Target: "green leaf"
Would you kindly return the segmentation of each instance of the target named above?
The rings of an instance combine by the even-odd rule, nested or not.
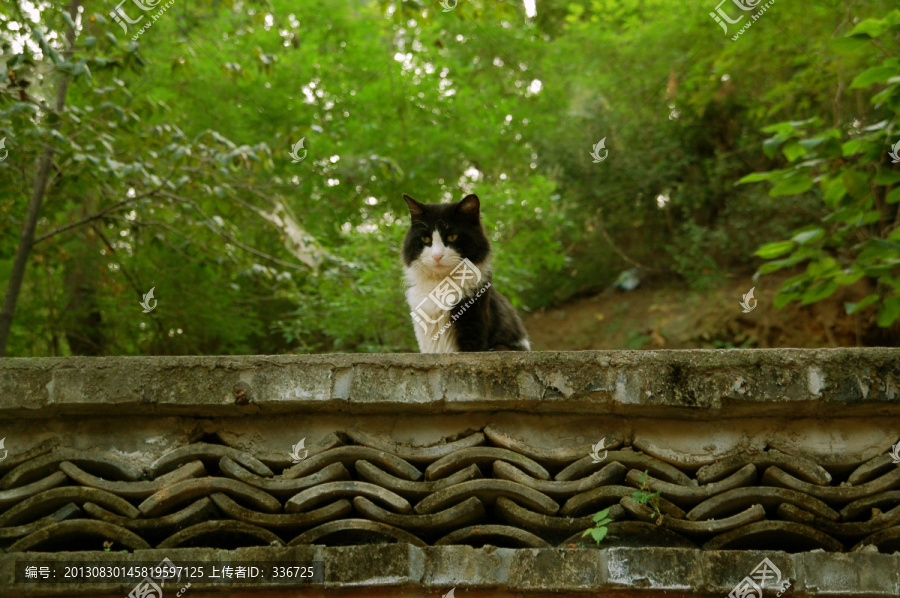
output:
[[[828,280],[812,286],[802,295],[802,304],[807,305],[824,299],[834,293],[840,286],[833,280]]]
[[[854,169],[848,169],[843,172],[842,179],[845,187],[848,193],[855,199],[862,199],[869,195],[870,191],[869,177],[864,173]]]
[[[591,535],[594,540],[599,544],[606,536],[608,532],[608,528],[602,527],[604,528],[596,528],[591,530]]]
[[[861,140],[856,139],[845,142],[841,147],[842,156],[847,157],[855,154],[859,152],[862,144]]]
[[[849,53],[869,46],[868,38],[860,36],[846,37],[839,37],[831,39],[828,43],[829,46],[836,51],[842,53]]]
[[[801,245],[808,243],[809,241],[816,240],[824,236],[824,230],[820,228],[816,228],[809,231],[799,233],[792,238],[793,241]]]
[[[834,178],[832,179],[823,179],[820,184],[825,192],[824,201],[827,206],[832,209],[836,208],[842,198],[846,195],[847,191],[842,179],[840,178]]]
[[[808,150],[796,140],[793,140],[785,145],[782,151],[788,161],[793,162],[798,158],[808,153]]]
[[[769,180],[774,176],[783,171],[772,171],[768,172],[755,172],[747,175],[738,180],[735,184],[743,184],[763,181]]]
[[[834,280],[840,285],[850,285],[856,283],[866,274],[861,271],[844,271],[839,274],[835,276]]]
[[[783,142],[792,137],[792,134],[780,134],[768,139],[763,142],[763,150],[767,157],[773,158],[777,149]]]
[[[855,313],[877,302],[880,298],[877,293],[868,296],[858,302],[854,303],[849,302],[845,303],[845,308],[848,315]]]
[[[595,522],[608,516],[610,509],[611,508],[607,508],[599,512],[593,517],[593,521],[595,521]]]
[[[891,185],[900,182],[900,171],[884,170],[875,175],[874,182],[877,185]]]
[[[777,182],[773,188],[769,192],[769,196],[774,197],[785,195],[793,195],[805,192],[813,186],[814,180],[809,176],[799,172],[794,172]]]
[[[889,327],[900,315],[900,297],[893,296],[885,299],[879,311],[876,322],[881,327]]]
[[[880,36],[885,30],[887,25],[883,19],[866,19],[857,24],[847,35],[848,37],[866,35],[872,38]]]
[[[104,35],[109,42],[114,45],[118,45],[118,41],[115,35],[108,31],[104,33]]]
[[[900,187],[897,187],[887,194],[885,201],[889,204],[900,202]]]
[[[794,242],[789,240],[790,241],[783,241],[768,243],[759,248],[754,254],[755,255],[764,259],[771,259],[779,256],[791,251],[794,247]]]

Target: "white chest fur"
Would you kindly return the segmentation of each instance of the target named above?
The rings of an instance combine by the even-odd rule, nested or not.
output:
[[[444,279],[444,276],[434,276],[423,268],[411,267],[405,270],[407,285],[406,297],[412,314],[414,327],[420,351],[424,353],[446,353],[459,351],[456,331],[450,316],[450,310],[443,309],[432,300],[430,295]],[[480,273],[479,279],[471,278],[462,284],[463,297],[473,297],[486,283],[485,278],[490,272],[490,262],[475,265]]]

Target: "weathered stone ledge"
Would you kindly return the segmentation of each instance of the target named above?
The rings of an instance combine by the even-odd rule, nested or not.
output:
[[[900,349],[890,348],[796,350],[792,349],[738,350],[537,352],[437,355],[401,354],[341,354],[298,356],[51,358],[0,360],[0,418],[54,418],[64,415],[179,415],[221,417],[291,413],[428,414],[495,411],[562,414],[600,414],[713,420],[725,417],[832,417],[837,410],[841,417],[900,415]]]
[[[517,595],[579,595],[686,596],[723,598],[766,557],[781,571],[782,582],[791,580],[786,596],[828,598],[851,595],[855,598],[900,596],[900,554],[810,552],[797,554],[756,551],[705,551],[671,548],[541,549],[474,548],[465,546],[415,547],[404,543],[342,547],[246,548],[231,551],[210,549],[140,550],[130,554],[65,553],[45,554],[8,553],[0,555],[0,587],[21,598],[37,596],[125,596],[131,587],[114,584],[13,584],[14,561],[40,558],[43,562],[80,560],[125,564],[135,561],[161,561],[164,557],[175,561],[325,561],[325,584],[287,586],[280,584],[241,586],[230,583],[193,583],[187,594],[193,598],[206,598],[242,595],[241,588],[253,590],[245,595],[314,596],[323,591],[334,597],[340,589],[353,596],[440,596],[455,587],[459,596],[501,596],[513,591]],[[767,596],[774,596],[779,589],[770,584],[763,587]]]

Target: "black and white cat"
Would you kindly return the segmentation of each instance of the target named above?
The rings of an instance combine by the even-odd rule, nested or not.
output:
[[[492,287],[491,246],[480,221],[480,203],[477,195],[471,194],[458,203],[444,204],[424,204],[406,195],[402,196],[410,209],[411,225],[403,244],[402,255],[408,288],[406,293],[421,353],[443,353],[464,351],[515,350],[531,350],[524,326],[511,303]]]

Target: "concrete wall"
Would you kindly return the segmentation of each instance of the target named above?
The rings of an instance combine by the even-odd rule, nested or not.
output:
[[[233,557],[241,552],[292,561],[315,553],[325,561],[326,584],[307,587],[307,595],[441,595],[456,586],[458,595],[515,595],[547,592],[724,596],[765,557],[778,566],[794,595],[900,596],[900,473],[889,452],[900,437],[900,349],[790,350],[528,353],[461,355],[355,355],[150,358],[10,359],[0,362],[0,433],[8,453],[0,464],[0,584],[19,595],[125,595],[130,588],[102,585],[12,585],[12,563],[30,550],[46,561],[80,559],[147,560]],[[238,591],[236,585],[193,585],[185,595],[293,595],[274,585]],[[608,507],[614,521],[600,549],[578,538],[595,511]],[[662,493],[662,518],[628,499],[641,488]],[[603,461],[594,464],[589,452],[603,438]],[[294,465],[291,450],[303,438],[303,462]],[[102,552],[104,540],[129,553]]]

